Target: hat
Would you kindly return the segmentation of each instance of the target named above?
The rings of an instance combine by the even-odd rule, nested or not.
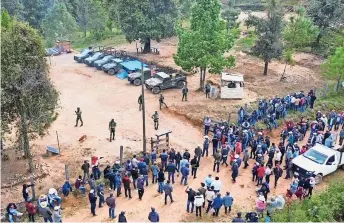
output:
[[[50,195],[55,194],[57,194],[57,190],[54,188],[50,188],[48,192]]]
[[[94,189],[92,189],[91,188],[90,193],[94,193]]]
[[[186,151],[188,151],[187,147],[185,150]]]
[[[115,164],[120,164],[120,161],[116,161]]]
[[[259,162],[256,162],[256,165],[260,165]]]
[[[258,154],[258,157],[262,156],[262,154]]]
[[[239,156],[237,153],[234,158],[236,159],[240,157]]]
[[[262,135],[262,132],[258,132],[258,135]]]
[[[257,198],[261,201],[264,201],[265,203],[265,199],[264,196],[259,196],[259,198]]]
[[[60,206],[55,206],[54,209],[56,211],[60,209]]]
[[[46,208],[48,204],[48,202],[46,201],[42,202],[41,201],[40,205],[42,208]]]
[[[43,200],[47,198],[47,196],[43,194],[42,193],[39,197],[39,200]]]
[[[205,139],[206,137],[206,139],[210,137],[206,136],[208,135],[204,136]]]

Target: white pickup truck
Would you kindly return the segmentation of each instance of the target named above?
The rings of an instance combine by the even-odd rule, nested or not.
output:
[[[311,148],[303,154],[298,156],[292,160],[293,164],[293,173],[297,172],[302,177],[312,173],[315,177],[316,184],[321,182],[323,177],[336,171],[340,167],[344,170],[344,146],[336,146],[332,148],[329,148],[325,146],[320,144],[316,144],[315,146]]]

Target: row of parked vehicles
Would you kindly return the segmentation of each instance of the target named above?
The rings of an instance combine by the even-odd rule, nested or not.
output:
[[[142,62],[128,55],[126,51],[121,50],[117,50],[112,47],[90,47],[85,49],[84,49],[78,54],[74,56],[74,60],[79,63],[83,63],[91,67],[94,67],[100,70],[102,70],[110,75],[113,75],[121,79],[127,79],[129,83],[139,87],[142,83],[142,72],[141,74],[142,66]],[[173,88],[182,88],[186,83],[186,78],[184,75],[177,73],[172,73],[168,74],[163,71],[159,68],[151,69],[147,64],[143,63],[143,75],[144,83],[147,89],[151,90],[155,95],[166,89]]]

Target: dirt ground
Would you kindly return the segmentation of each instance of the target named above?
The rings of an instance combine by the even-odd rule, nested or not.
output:
[[[35,165],[36,175],[41,176],[36,179],[36,194],[46,193],[50,187],[61,187],[64,181],[65,171],[65,164],[69,165],[71,182],[74,182],[76,177],[81,173],[80,166],[84,159],[90,159],[91,155],[104,156],[101,162],[104,166],[107,162],[113,163],[119,157],[119,147],[123,145],[126,153],[134,153],[142,150],[142,115],[139,111],[137,101],[142,88],[129,85],[126,80],[122,80],[73,61],[73,54],[56,56],[51,59],[51,69],[50,76],[60,94],[60,106],[57,119],[51,126],[48,135],[43,138],[31,142]],[[244,73],[245,85],[245,95],[243,100],[230,100],[206,99],[204,94],[198,91],[199,78],[198,74],[188,76],[189,102],[181,102],[181,91],[174,89],[164,91],[165,100],[169,108],[159,112],[160,118],[159,131],[155,131],[151,117],[154,111],[159,111],[158,96],[146,90],[145,94],[146,108],[146,133],[148,140],[158,132],[171,130],[171,146],[182,152],[186,148],[192,151],[199,144],[203,141],[202,131],[200,125],[204,116],[209,115],[217,119],[228,119],[229,113],[236,112],[236,107],[248,103],[252,103],[259,98],[286,94],[296,91],[315,88],[321,84],[321,78],[319,72],[320,59],[308,54],[295,54],[296,65],[287,69],[287,81],[278,82],[285,65],[274,60],[269,67],[269,73],[267,77],[262,76],[264,62],[240,52],[231,52],[236,56],[237,64],[231,71]],[[163,197],[156,192],[157,185],[147,187],[142,204],[137,205],[138,200],[135,190],[133,199],[127,201],[123,198],[117,199],[116,214],[121,210],[126,210],[128,221],[146,221],[151,206],[155,207],[159,213],[162,221],[181,221],[189,218],[185,212],[186,198],[184,186],[174,185],[174,191],[175,203],[164,208]],[[21,184],[15,185],[23,177],[28,175],[24,172],[27,167],[26,160],[18,159],[21,155],[11,151],[4,151],[10,155],[10,161],[2,162],[1,168],[2,178],[1,192],[2,200],[2,208],[10,200],[16,202],[21,201]],[[234,210],[251,210],[256,198],[254,192],[255,186],[250,181],[251,169],[241,170],[237,184],[230,183],[230,169],[222,167],[219,176],[223,184],[223,191],[229,190],[236,200]],[[64,204],[65,208],[64,221],[98,221],[107,220],[107,208],[97,209],[98,217],[90,217],[86,199],[81,202],[70,196]],[[144,55],[145,59],[161,64],[178,68],[173,61],[172,55],[176,52],[177,38],[171,38],[152,44],[160,49],[161,55]],[[212,167],[212,158],[202,159],[201,167],[198,172],[198,178],[190,180],[189,185],[196,189],[211,171]],[[61,152],[61,156],[46,157],[45,145],[57,146],[56,133],[58,133]],[[113,117],[117,123],[116,140],[110,143],[109,138],[108,123]],[[76,118],[74,114],[76,107],[81,107],[84,127],[74,127]],[[277,190],[272,190],[273,194],[283,194],[290,183],[281,179],[280,186]],[[123,45],[117,48],[136,53],[135,43]],[[220,82],[220,76],[208,74],[207,79],[216,85]],[[82,144],[77,140],[84,135],[88,137]],[[148,151],[151,146],[147,145]]]

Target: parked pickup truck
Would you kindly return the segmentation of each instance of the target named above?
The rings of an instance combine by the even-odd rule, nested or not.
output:
[[[142,76],[141,71],[137,71],[139,72],[136,72],[128,74],[128,82],[131,84],[135,84],[133,85],[137,86],[141,85],[142,81],[141,80]],[[151,70],[147,67],[142,68],[144,69],[144,81],[150,78],[151,78]]]
[[[157,94],[161,92],[162,90],[172,88],[183,88],[186,82],[186,78],[184,75],[178,74],[171,74],[169,75],[163,72],[158,72],[151,78],[145,81],[145,85],[147,89],[151,90],[153,94]]]
[[[344,146],[338,146],[331,148],[329,148],[321,144],[317,144],[308,150],[303,154],[298,156],[292,160],[293,164],[293,172],[297,172],[300,176],[304,177],[308,174],[314,174],[316,183],[317,184],[321,182],[323,177],[332,173],[341,167],[344,170]]]
[[[108,63],[102,66],[102,70],[105,72],[109,73],[111,75],[115,75],[121,68],[121,67],[120,63],[124,61],[123,60],[119,58],[115,58],[113,59]]]
[[[90,49],[86,48],[88,49],[83,49],[80,54],[78,54],[74,56],[74,60],[78,62],[79,63],[83,62],[83,60],[93,55],[94,51],[91,49]]]

